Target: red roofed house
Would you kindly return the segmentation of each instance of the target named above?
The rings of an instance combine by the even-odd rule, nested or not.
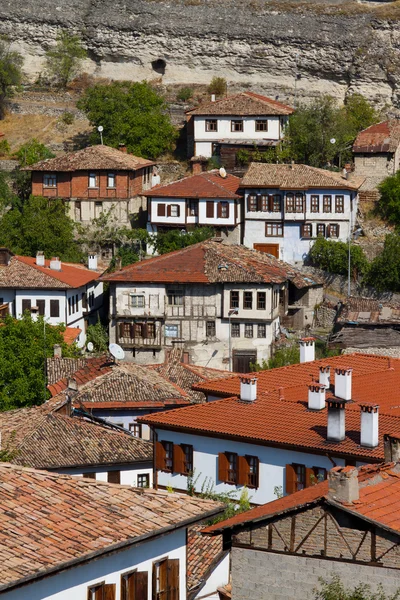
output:
[[[400,119],[392,119],[371,126],[359,133],[353,145],[353,152],[355,167],[355,174],[364,176],[373,183],[377,184],[387,176],[395,174],[399,168],[400,152]]]
[[[8,305],[8,313],[19,319],[26,310],[31,311],[33,315],[43,315],[49,324],[54,325],[63,324],[76,330],[78,345],[83,346],[85,342],[87,325],[96,322],[103,303],[103,284],[99,279],[102,271],[97,269],[97,258],[94,254],[89,256],[89,268],[81,264],[65,263],[56,258],[45,260],[43,253],[38,253],[36,257],[16,256],[5,248],[0,248],[0,305]]]
[[[240,178],[213,170],[188,177],[163,186],[158,186],[145,193],[148,199],[148,232],[155,233],[175,228],[186,231],[197,226],[208,226],[214,228],[222,235],[229,238],[233,243],[240,243],[242,234],[241,229],[241,223],[243,219],[241,212],[241,197],[238,191]]]
[[[356,586],[368,584],[374,597],[381,597],[380,586],[385,597],[395,597],[400,588],[400,466],[399,462],[389,462],[378,466],[370,465],[359,468],[337,466],[329,471],[328,480],[233,517],[203,530],[208,535],[223,535],[225,548],[231,548],[231,567],[232,597],[238,600],[264,600],[266,589],[270,600],[311,600],[317,597],[315,590],[321,588],[320,578],[328,582],[337,576],[348,591],[353,590]],[[398,439],[388,439],[388,460],[399,461]]]
[[[269,255],[237,245],[211,240],[137,263],[101,277],[110,283],[110,340],[124,347],[126,357],[142,363],[164,363],[166,353],[177,345],[184,348],[189,354],[190,361],[197,365],[246,372],[250,371],[250,364],[269,357],[271,345],[279,331],[280,317],[287,313],[289,292],[292,288],[302,293],[298,308],[302,316],[301,327],[311,320],[315,304],[322,300],[322,284]]]
[[[201,156],[205,157],[220,156],[221,162],[228,170],[236,167],[236,154],[239,149],[253,150],[255,146],[261,151],[274,146],[283,138],[289,115],[295,112],[292,108],[273,99],[251,92],[241,92],[234,95],[228,96],[216,101],[214,96],[210,101],[188,111],[187,110],[188,130],[188,156]]]
[[[198,492],[205,481],[212,483],[216,492],[232,491],[239,495],[245,484],[250,490],[251,502],[259,505],[272,500],[281,493],[288,494],[307,487],[326,476],[327,471],[333,466],[358,465],[381,462],[384,458],[383,435],[388,434],[400,437],[400,361],[371,355],[355,354],[297,364],[286,367],[201,383],[194,386],[208,395],[208,403],[170,411],[166,413],[144,417],[139,420],[153,427],[156,444],[155,461],[159,486],[169,485],[178,490],[187,489],[188,464],[194,471]],[[313,342],[308,338],[302,341],[303,348],[311,349]]]

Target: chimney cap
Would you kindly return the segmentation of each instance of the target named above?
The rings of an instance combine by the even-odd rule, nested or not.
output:
[[[300,341],[301,342],[307,343],[311,343],[316,341],[316,338],[312,337],[303,337],[305,338],[301,338]]]
[[[240,376],[239,378],[241,382],[249,384],[255,381],[257,381],[258,378],[256,376],[252,377],[246,376]]]
[[[315,390],[315,391],[320,389],[321,390],[326,390],[327,388],[328,387],[324,384],[315,381],[311,381],[313,382],[309,383],[309,389]]]
[[[320,371],[325,372],[330,371],[331,368],[330,365],[321,365],[319,368]]]
[[[379,408],[379,405],[375,403],[362,402],[364,403],[360,404],[360,408],[362,412],[378,412]]]
[[[346,404],[350,402],[350,401],[340,398],[336,397],[332,397],[328,399],[327,398],[328,408],[332,407],[333,408],[342,408],[344,409]]]
[[[335,367],[335,372],[336,374],[340,374],[344,375],[344,374],[352,372],[354,370],[350,367]]]

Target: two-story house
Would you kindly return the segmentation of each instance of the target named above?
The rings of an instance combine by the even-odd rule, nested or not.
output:
[[[252,163],[242,180],[240,186],[244,193],[245,245],[273,255],[292,264],[302,263],[308,254],[315,238],[320,237],[336,240],[347,241],[355,226],[357,212],[358,190],[362,184],[363,178],[354,177],[350,179],[342,174],[299,164],[280,164]]]
[[[188,155],[210,157],[219,155],[222,165],[229,169],[236,167],[236,154],[239,149],[246,149],[253,150],[255,146],[260,150],[275,146],[282,138],[290,115],[294,112],[292,108],[273,99],[251,92],[243,92],[217,100],[212,96],[212,100],[186,112],[187,117]]]
[[[400,119],[393,119],[372,125],[359,133],[352,147],[354,161],[355,173],[366,178],[366,182],[368,189],[376,188],[377,184],[387,177],[394,174],[398,171],[400,162]]]
[[[287,313],[290,288],[301,289],[303,303],[308,295],[313,298],[315,304],[322,300],[322,284],[267,254],[215,240],[209,240],[183,249],[136,263],[102,277],[110,286],[110,340],[122,346],[128,359],[143,363],[163,362],[168,351],[178,344],[189,353],[190,361],[197,365],[247,372],[251,364],[269,357],[271,345],[278,333],[280,316]]]
[[[80,330],[78,341],[78,346],[83,346],[85,342],[87,325],[95,323],[103,304],[103,284],[99,279],[102,271],[97,269],[97,255],[89,255],[88,267],[81,264],[65,263],[55,257],[50,260],[45,259],[43,253],[38,252],[37,257],[16,256],[5,248],[0,248],[0,305],[7,305],[7,313],[19,319],[27,309],[34,317],[38,315],[43,316],[50,325],[64,324],[68,327]]]
[[[148,232],[154,234],[174,228],[186,231],[202,225],[214,228],[220,235],[228,238],[234,243],[241,243],[241,197],[238,192],[240,178],[227,174],[222,168],[221,171],[215,170],[200,173],[163,186],[158,186],[145,193],[148,199]]]
[[[113,216],[120,225],[130,225],[131,216],[145,209],[145,201],[142,196],[143,192],[151,188],[152,182],[153,162],[127,153],[125,148],[120,150],[103,145],[92,146],[51,159],[43,160],[24,169],[32,172],[32,195],[50,198],[60,198],[67,202],[69,209],[69,216],[75,221],[86,225],[106,211],[112,211]]]
[[[398,436],[400,432],[399,406],[400,360],[379,356],[356,354],[309,361],[312,356],[312,340],[306,339],[301,342],[301,354],[305,362],[281,368],[198,384],[194,387],[208,394],[208,403],[144,417],[141,421],[153,427],[156,444],[155,457],[158,485],[185,491],[189,476],[193,474],[197,492],[207,485],[219,493],[231,492],[238,498],[245,485],[249,490],[252,504],[261,504],[308,487],[325,478],[332,466],[358,465],[381,462],[384,458],[384,434]]]

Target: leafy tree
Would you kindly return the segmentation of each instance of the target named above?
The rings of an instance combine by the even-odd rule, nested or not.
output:
[[[183,87],[178,91],[177,96],[177,100],[185,102],[192,98],[193,94],[193,89],[190,87]]]
[[[78,262],[82,257],[74,238],[75,224],[67,215],[65,206],[61,200],[57,199],[50,200],[40,197],[31,197],[19,208],[15,207],[4,214],[0,221],[0,244],[6,246],[15,253],[33,256],[40,250],[44,252],[46,257],[58,256],[63,260]]]
[[[348,273],[348,244],[340,241],[327,240],[324,238],[317,238],[310,251],[310,258],[313,264],[322,269],[330,272],[345,275]],[[360,275],[366,274],[368,270],[368,262],[361,247],[352,243],[350,247],[352,273],[355,280]]]
[[[7,102],[13,95],[16,88],[21,84],[22,76],[22,72],[21,68],[23,63],[23,58],[19,53],[10,50],[10,44],[7,38],[0,38],[0,119],[4,118]]]
[[[225,78],[221,77],[215,77],[217,76],[213,77],[208,87],[208,90],[209,94],[214,94],[218,96],[222,96],[227,93],[227,82]]]
[[[97,126],[102,125],[104,129],[103,134],[104,143],[115,148],[123,143],[132,154],[149,158],[156,158],[166,152],[173,150],[174,142],[177,137],[177,132],[171,123],[167,110],[167,106],[163,98],[146,82],[115,82],[109,85],[98,84],[87,89],[78,103],[78,107],[85,112],[94,129],[91,136],[92,143],[99,143],[99,136]]]
[[[87,343],[91,342],[93,344],[95,352],[103,353],[107,351],[108,347],[108,335],[107,328],[102,325],[100,319],[98,319],[97,323],[93,325],[89,325],[87,329],[86,336]]]
[[[300,362],[300,353],[298,344],[296,343],[278,349],[271,358],[267,362],[264,358],[261,363],[255,363],[250,365],[252,371],[261,371],[296,364]]]
[[[151,242],[155,250],[158,254],[162,254],[181,249],[190,245],[204,241],[208,239],[214,235],[214,230],[209,227],[200,227],[188,232],[176,229],[168,231],[164,233],[158,233],[156,237]]]
[[[11,205],[15,202],[15,197],[11,190],[9,178],[4,172],[0,172],[0,214],[7,207]]]
[[[34,138],[22,145],[14,155],[20,163],[21,167],[28,166],[45,159],[54,158],[55,154],[45,145]]]
[[[381,118],[380,113],[376,111],[362,95],[356,93],[347,97],[344,106],[344,113],[350,129],[355,138],[359,132],[375,123],[379,122]]]
[[[377,204],[377,212],[386,220],[390,223],[400,227],[400,171],[398,171],[393,175],[388,177],[382,181],[378,188],[379,189],[380,197]]]
[[[314,590],[315,594],[315,600],[398,600],[400,597],[400,589],[396,591],[393,595],[386,595],[381,585],[379,585],[376,592],[372,591],[370,584],[361,583],[352,588],[346,588],[338,576],[334,576],[330,582],[329,582],[320,577],[320,582],[321,586],[320,590]]]
[[[66,88],[70,80],[79,73],[82,62],[87,56],[86,50],[82,47],[80,37],[72,34],[65,30],[61,30],[57,36],[57,42],[55,47],[47,51],[46,56],[46,70],[49,75],[55,82],[58,87],[62,88]]]
[[[366,280],[366,282],[374,287],[379,291],[390,290],[395,292],[400,291],[400,234],[390,234],[386,236],[383,249],[381,253],[375,257],[371,264]]]
[[[62,347],[64,356],[72,356],[76,354],[76,349],[65,344],[62,333],[65,329],[64,325],[52,326],[44,322],[43,317],[39,317],[37,321],[33,321],[28,310],[19,321],[10,316],[5,318],[0,329],[0,411],[40,404],[50,396],[45,387],[46,383],[45,374],[45,358],[53,355],[53,345],[59,343]]]

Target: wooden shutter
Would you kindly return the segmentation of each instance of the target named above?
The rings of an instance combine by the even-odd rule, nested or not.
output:
[[[45,300],[38,300],[37,299],[36,304],[39,310],[39,315],[44,316],[45,314]]]
[[[129,595],[128,600],[147,600],[148,596],[148,571],[142,572],[135,572],[132,577],[133,581],[133,589],[131,593],[130,579],[129,582]]]
[[[206,217],[209,218],[214,218],[214,202],[212,201],[207,201],[206,206]]]
[[[168,205],[167,208],[167,217],[170,217],[171,215],[171,205]]]
[[[177,205],[177,217],[180,217],[180,207],[181,206]]]
[[[268,210],[269,212],[273,212],[273,195],[268,195]]]
[[[296,473],[294,467],[290,464],[286,464],[286,479],[285,484],[286,490],[286,494],[290,494],[294,493],[297,489],[296,482],[297,484],[297,478]]]
[[[228,471],[229,465],[227,457],[225,453],[219,453],[218,456],[218,477],[219,481],[226,482],[228,479]]]
[[[120,471],[110,471],[109,470],[107,479],[108,483],[111,483],[120,484]]]
[[[251,195],[249,194],[247,198],[247,211],[250,212],[251,212]]]
[[[305,230],[305,226],[306,225],[302,224],[300,226],[300,237],[303,238],[304,236]]]
[[[167,600],[179,600],[179,559],[168,559],[167,564]]]
[[[23,299],[22,302],[22,310],[23,314],[26,310],[29,310],[30,312],[31,306],[31,300],[29,299]]]
[[[330,225],[328,225],[326,229],[326,237],[330,237],[331,229]]]
[[[123,338],[124,336],[124,323],[120,322],[118,325],[119,333],[119,339]]]
[[[163,470],[165,467],[165,451],[164,447],[162,443],[157,441],[155,444],[155,466],[157,470]]]
[[[262,201],[261,194],[257,194],[256,197],[256,201],[257,211],[262,211]]]
[[[50,300],[50,317],[54,317],[55,318],[59,317],[59,300]]]
[[[309,487],[317,483],[317,480],[315,476],[314,470],[311,468],[306,468],[305,471],[305,487]]]
[[[240,485],[247,485],[248,483],[248,477],[249,467],[248,462],[245,456],[238,456],[237,459],[237,484]]]
[[[336,226],[337,236],[337,238],[339,238],[340,230],[340,226],[338,223]]]
[[[148,338],[148,328],[147,323],[144,323],[142,327],[142,337],[144,338]]]
[[[104,584],[103,587],[103,600],[116,600],[116,584]]]
[[[230,210],[230,206],[229,202],[226,202],[226,218],[229,218]]]
[[[221,202],[218,202],[217,205],[217,218],[221,218],[222,214],[222,206]]]
[[[158,204],[157,207],[157,216],[161,216],[164,217],[165,215],[165,204]]]
[[[174,443],[173,456],[173,472],[175,473],[184,474],[185,472],[184,464],[185,460],[185,454],[181,445],[175,444]]]

